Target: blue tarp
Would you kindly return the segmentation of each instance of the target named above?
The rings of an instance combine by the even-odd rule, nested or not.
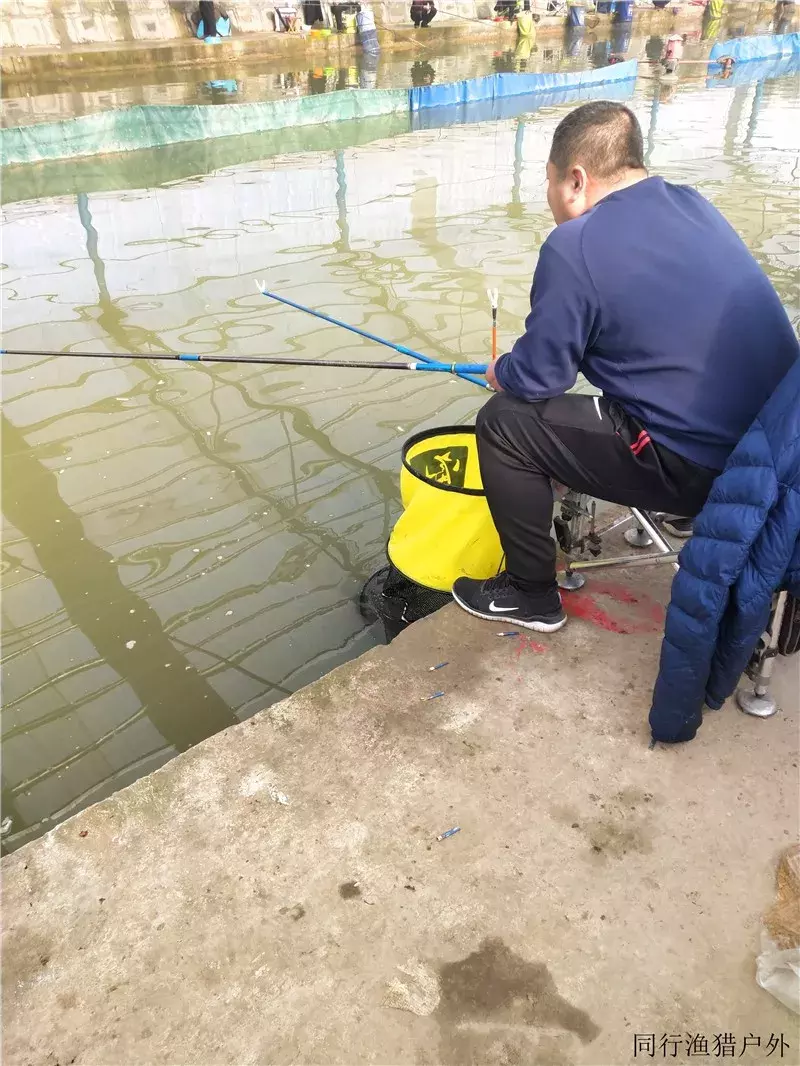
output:
[[[766,35],[751,37],[735,38],[715,43],[710,54],[710,62],[723,57],[731,57],[736,63],[787,57],[800,52],[800,33],[779,35]]]
[[[409,90],[409,102],[412,113],[431,108],[439,108],[471,104],[482,101],[495,101],[501,98],[527,96],[537,93],[553,92],[602,85],[637,78],[638,61],[631,60],[602,68],[562,73],[502,74],[437,85],[419,87]]]
[[[507,97],[478,101],[455,106],[435,107],[412,113],[412,129],[416,130],[442,128],[457,125],[509,119],[546,107],[582,103],[592,99],[605,99],[626,100],[633,96],[636,83],[634,77],[623,81],[594,85],[549,92],[539,92],[531,95]]]

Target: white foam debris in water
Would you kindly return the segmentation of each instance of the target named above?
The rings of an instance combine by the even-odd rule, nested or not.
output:
[[[226,616],[232,616],[234,612],[232,611],[234,610],[229,610],[225,612]]]
[[[404,431],[404,427],[399,425],[396,427],[397,431],[402,432]]]
[[[213,435],[212,434],[211,431],[206,431],[206,435],[209,436]]]
[[[58,473],[61,474],[65,473],[65,468],[60,468],[62,469],[59,469]]]
[[[136,640],[131,640],[127,642],[126,643],[126,648],[130,650],[131,649],[136,645]]]
[[[135,613],[135,609],[130,609],[129,612],[129,614],[133,614]]]
[[[165,668],[167,668],[171,667],[171,663],[166,663],[164,664]]]
[[[221,555],[219,555],[215,558],[217,558],[217,561],[223,561],[223,556]]]
[[[194,554],[200,553],[200,549],[198,548],[193,548],[192,550]]]

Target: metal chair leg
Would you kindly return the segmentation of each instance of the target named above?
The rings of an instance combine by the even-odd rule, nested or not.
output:
[[[741,710],[749,715],[761,718],[773,717],[779,710],[776,700],[769,690],[775,659],[778,653],[777,648],[781,626],[789,594],[784,591],[779,593],[775,601],[767,632],[761,637],[764,646],[754,679],[753,688],[740,688],[736,694],[736,700]]]
[[[630,546],[638,548],[644,548],[652,546],[653,540],[640,525],[635,528],[626,531],[623,535],[625,540]]]
[[[585,577],[573,570],[566,570],[557,572],[557,581],[559,588],[569,591],[576,591],[580,589],[585,585],[586,581]]]
[[[568,493],[565,499],[566,510],[562,509],[560,520],[563,529],[566,513],[569,530],[558,537],[566,558],[566,568],[557,575],[559,586],[563,589],[572,590],[582,587],[585,582],[581,572],[618,567],[639,566],[657,562],[670,562],[676,571],[678,550],[673,549],[649,514],[637,508],[629,508],[629,514],[615,521],[606,529],[596,530],[594,523],[594,509],[588,509],[587,497],[574,493]],[[623,556],[607,559],[599,558],[589,559],[581,558],[587,549],[594,555],[599,554],[601,539],[607,533],[632,519],[636,522],[636,531],[628,531],[634,534],[633,538],[625,537],[628,543],[636,544],[638,540],[642,546],[655,545],[656,550],[643,554]],[[639,533],[646,539],[639,541]],[[588,532],[586,525],[587,517],[589,521]]]

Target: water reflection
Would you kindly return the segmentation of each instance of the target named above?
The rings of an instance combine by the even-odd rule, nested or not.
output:
[[[43,359],[4,364],[3,491],[4,814],[11,817],[10,847],[156,766],[202,737],[262,708],[372,644],[355,604],[359,587],[380,561],[398,505],[396,467],[401,440],[418,428],[472,419],[482,395],[463,382],[343,371]],[[325,358],[375,356],[366,343],[264,300],[254,291],[253,277],[267,277],[270,287],[434,356],[479,359],[489,351],[488,286],[501,289],[501,335],[508,344],[524,316],[536,249],[551,227],[544,196],[544,160],[562,108],[546,107],[506,121],[414,132],[386,125],[359,124],[349,144],[342,131],[316,130],[290,155],[292,130],[271,142],[232,137],[223,158],[213,146],[183,145],[92,168],[64,165],[48,172],[48,195],[28,200],[43,172],[27,168],[5,210],[4,328],[8,346],[145,351],[268,352]],[[657,83],[643,83],[632,102],[647,132],[648,162],[669,179],[694,183],[723,209],[769,272],[796,322],[794,196],[797,101],[794,80],[778,77],[759,84],[688,83],[668,98]]]
[[[301,95],[312,95],[359,87],[396,88],[476,77],[496,72],[563,72],[588,66],[605,66],[612,56],[651,59],[661,55],[663,30],[652,38],[630,23],[619,22],[595,27],[567,27],[563,38],[542,32],[538,44],[514,40],[502,51],[444,43],[436,38],[425,44],[423,54],[416,45],[410,55],[385,49],[378,58],[365,56],[359,51],[326,55],[324,61],[314,66],[302,58],[271,57],[260,70],[258,65],[219,61],[203,68],[174,69],[163,67],[72,77],[68,93],[57,82],[33,79],[4,81],[2,125],[17,126],[135,105],[218,104],[274,100]],[[773,10],[755,4],[743,19],[739,8],[723,19],[710,20],[707,13],[701,28],[688,32],[698,46],[705,45],[687,58],[703,58],[715,39],[746,33],[773,32]],[[786,32],[796,24],[788,13],[778,19]]]
[[[209,99],[211,103],[224,103],[229,102],[239,93],[239,83],[234,79],[219,79],[201,83],[200,88],[202,93]]]

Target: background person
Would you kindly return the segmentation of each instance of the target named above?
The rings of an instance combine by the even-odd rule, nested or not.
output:
[[[368,3],[363,3],[358,5],[357,24],[359,39],[365,55],[375,57],[380,53],[380,48],[374,15]]]
[[[520,0],[497,0],[493,10],[500,19],[506,18],[511,23],[521,10],[521,4]]]
[[[540,249],[524,336],[486,372],[488,381],[500,392],[479,411],[476,426],[481,473],[488,503],[506,558],[506,570],[486,582],[463,577],[454,583],[453,598],[475,616],[546,632],[558,630],[566,621],[556,581],[556,549],[550,534],[553,510],[553,481],[602,500],[693,517],[702,507],[715,477],[770,395],[800,355],[794,331],[774,289],[737,234],[716,209],[695,190],[649,176],[644,166],[642,131],[634,114],[621,104],[601,101],[584,105],[565,117],[556,129],[547,166],[548,202],[557,226]],[[567,394],[581,372],[603,395]]]
[[[348,33],[349,19],[351,16],[354,24],[357,10],[357,4],[348,0],[335,0],[330,6],[336,29],[338,33]]]
[[[415,28],[428,28],[438,12],[432,0],[413,0],[410,10],[410,16]]]
[[[536,31],[535,20],[531,10],[530,0],[524,0],[523,10],[517,15],[517,33],[520,41],[527,41],[534,45],[536,38]]]
[[[211,0],[200,0],[197,11],[193,19],[195,34],[198,38],[208,41],[221,37],[230,36],[231,28],[230,20],[226,12]]]

